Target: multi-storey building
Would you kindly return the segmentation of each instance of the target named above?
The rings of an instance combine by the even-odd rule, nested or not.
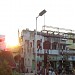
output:
[[[57,68],[59,64],[63,63],[61,64],[63,64],[63,68],[64,66],[65,68],[67,61],[68,63],[71,67],[74,67],[74,65],[73,65],[75,60],[75,56],[74,56],[75,54],[75,50],[74,52],[75,48],[75,45],[74,47],[75,43],[75,33],[72,33],[75,31],[71,30],[62,28],[60,28],[49,26],[43,26],[43,27],[42,31],[38,32],[37,33],[37,49],[35,48],[36,42],[35,44],[36,35],[35,31],[36,33],[35,29],[34,31],[27,30],[29,29],[23,30],[22,29],[21,37],[22,41],[20,43],[22,48],[21,52],[21,56],[24,60],[24,65],[26,70],[30,71],[35,70],[36,66],[35,68],[36,60],[36,51],[37,53],[37,67],[38,71],[39,69],[47,64],[47,62],[50,62],[53,68]]]

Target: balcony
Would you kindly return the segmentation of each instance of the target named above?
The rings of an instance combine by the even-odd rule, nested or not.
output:
[[[43,50],[45,49],[41,50],[40,49],[38,50],[37,50],[37,54],[43,55],[45,53],[49,54],[50,56],[50,54],[53,55],[61,55],[62,54],[62,50]],[[66,54],[71,55],[75,55],[75,51],[73,50],[63,50],[63,54],[66,55]],[[36,51],[34,51],[34,55],[36,52]]]

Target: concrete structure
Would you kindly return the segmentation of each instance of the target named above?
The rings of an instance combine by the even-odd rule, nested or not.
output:
[[[37,32],[37,69],[40,70],[43,66],[45,67],[48,61],[49,62],[50,62],[53,68],[57,68],[59,64],[64,63],[63,67],[66,66],[66,62],[65,64],[64,62],[68,61],[72,68],[74,66],[73,64],[75,60],[75,55],[74,57],[75,53],[75,50],[74,52],[75,48],[74,46],[75,44],[74,45],[75,41],[74,43],[75,37],[75,33],[72,32],[74,31],[67,29],[61,28],[49,26],[43,26],[43,30],[42,28],[41,32]],[[22,48],[21,52],[21,56],[24,60],[25,71],[26,70],[28,70],[30,73],[30,71],[34,71],[35,69],[35,52],[36,54],[35,46],[36,42],[35,44],[35,30],[33,31],[31,31],[27,29],[26,30],[22,30],[21,37],[21,39],[20,44]]]
[[[21,58],[25,59],[22,61],[24,61],[25,71],[31,72],[32,70],[32,61],[33,55],[32,51],[33,53],[32,49],[33,51],[32,43],[34,38],[30,36],[35,32],[30,32],[27,28],[26,32],[24,29],[21,34],[21,39],[20,44],[22,47],[20,54],[21,52]]]

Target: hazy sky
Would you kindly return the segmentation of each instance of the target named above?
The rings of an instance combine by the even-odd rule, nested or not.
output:
[[[6,40],[10,41],[11,43],[11,40],[14,40],[15,43],[17,40],[17,34],[18,36],[17,31],[19,27],[20,30],[23,29],[29,28],[30,30],[34,30],[36,25],[36,20],[34,19],[38,16],[39,12],[41,12],[44,8],[47,12],[45,14],[45,25],[58,27],[67,28],[75,30],[75,0],[0,0],[0,34],[2,34],[6,35]],[[44,16],[40,16],[38,19],[38,30],[41,30],[43,25],[44,25]]]

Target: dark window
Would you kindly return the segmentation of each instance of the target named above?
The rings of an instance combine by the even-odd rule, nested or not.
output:
[[[64,45],[63,45],[63,46],[64,51],[66,46]]]
[[[43,44],[43,49],[50,49],[50,42],[49,41],[45,41]]]
[[[39,40],[37,40],[37,48],[40,49],[41,47],[41,41]]]
[[[29,40],[25,40],[25,44],[27,45],[27,50],[29,53]]]
[[[30,42],[30,47],[32,47],[32,42]]]
[[[73,39],[73,43],[75,43],[75,39]]]
[[[54,43],[52,46],[52,49],[56,49],[56,45]]]
[[[56,49],[57,48],[57,44],[58,43],[54,42],[52,44],[52,49]]]
[[[34,51],[34,39],[33,41],[33,53]]]

